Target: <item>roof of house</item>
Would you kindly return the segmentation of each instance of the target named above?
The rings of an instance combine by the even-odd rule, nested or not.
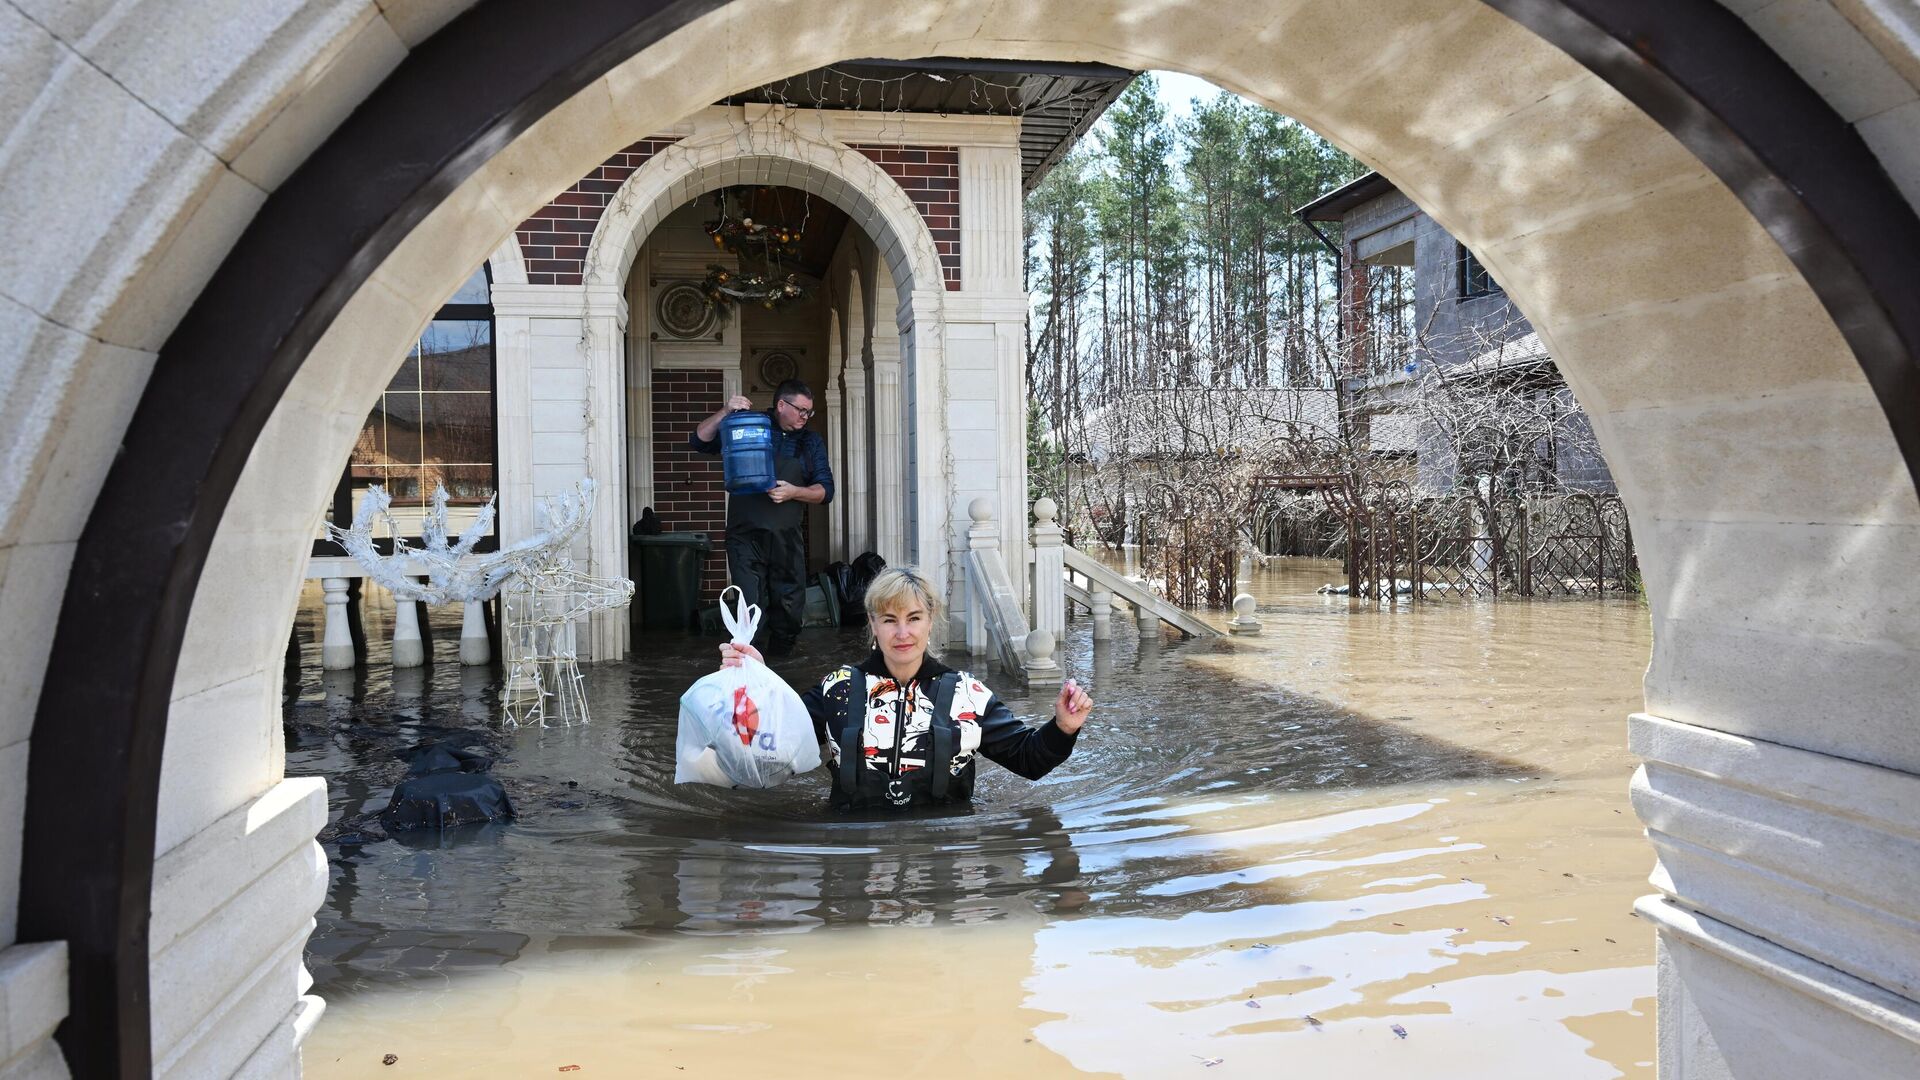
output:
[[[1339,221],[1350,211],[1361,204],[1398,188],[1379,172],[1369,172],[1345,184],[1294,210],[1294,215],[1308,221]]]
[[[1181,387],[1130,391],[1121,401],[1092,410],[1086,417],[1081,445],[1068,447],[1075,453],[1096,461],[1178,457],[1261,448],[1288,426],[1331,434],[1338,433],[1338,392],[1332,389],[1306,388]]]
[[[1549,359],[1549,354],[1537,332],[1529,330],[1512,338],[1488,343],[1486,347],[1475,352],[1463,365],[1476,369],[1503,369],[1535,363]]]
[[[866,59],[846,61],[760,86],[725,99],[721,104],[769,103],[811,108],[960,115],[1019,115],[1023,188],[1030,192],[1130,83],[1138,72],[1097,63],[1042,62],[933,57],[908,60]]]

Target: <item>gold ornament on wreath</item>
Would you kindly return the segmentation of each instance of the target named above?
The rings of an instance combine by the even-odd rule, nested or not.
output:
[[[783,264],[798,260],[807,219],[810,215],[810,196],[805,197],[805,208],[800,225],[761,222],[743,213],[736,218],[729,210],[729,189],[724,188],[714,194],[718,216],[703,226],[717,249],[737,256],[738,269],[711,263],[700,289],[707,306],[724,316],[734,303],[756,303],[770,311],[807,298],[811,290],[800,274],[787,270]]]
[[[736,302],[757,303],[768,310],[776,310],[788,304],[805,299],[808,289],[796,273],[775,277],[762,273],[753,273],[733,270],[711,263],[702,288],[709,304],[723,310]]]

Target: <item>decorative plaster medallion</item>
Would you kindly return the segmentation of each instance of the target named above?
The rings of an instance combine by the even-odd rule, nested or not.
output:
[[[705,338],[711,334],[718,320],[718,313],[709,302],[698,284],[690,281],[676,281],[660,290],[656,303],[657,320],[662,331],[670,337],[686,340]]]
[[[782,383],[797,376],[798,364],[792,352],[785,350],[774,350],[765,352],[759,357],[758,368],[759,376],[763,385],[769,388],[777,388]]]

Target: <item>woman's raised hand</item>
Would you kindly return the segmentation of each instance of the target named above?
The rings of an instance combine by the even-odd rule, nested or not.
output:
[[[1078,732],[1086,720],[1093,706],[1093,701],[1078,685],[1076,680],[1068,678],[1061,689],[1054,708],[1054,721],[1062,731],[1070,735]]]
[[[737,645],[731,642],[720,644],[721,668],[742,666],[742,657],[749,657],[758,662],[764,664],[764,658],[758,650],[750,645]]]

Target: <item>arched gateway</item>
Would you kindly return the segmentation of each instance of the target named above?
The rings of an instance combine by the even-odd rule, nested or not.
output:
[[[850,3],[793,10],[764,0],[611,5],[485,2],[439,29],[430,4],[233,16],[219,56],[199,54],[196,5],[139,24],[188,28],[136,48],[118,10],[94,23],[9,14],[8,85],[42,88],[33,107],[12,112],[4,202],[20,236],[0,268],[15,371],[7,416],[6,712],[0,723],[0,973],[7,999],[47,1005],[10,1026],[0,1060],[48,1063],[60,1052],[80,1075],[286,1069],[315,1007],[301,998],[300,944],[326,876],[311,839],[324,807],[316,784],[283,781],[273,689],[311,520],[385,371],[441,297],[542,202],[620,147],[738,89],[857,55],[1076,59],[1194,71],[1302,120],[1393,177],[1509,285],[1588,409],[1633,514],[1656,627],[1635,799],[1661,857],[1644,915],[1661,931],[1662,1067],[1672,1076],[1896,1075],[1920,1063],[1920,891],[1912,882],[1920,745],[1914,694],[1920,571],[1920,301],[1910,287],[1920,250],[1913,145],[1920,65],[1910,13],[1888,4],[1811,2],[1792,20],[1757,11],[1753,28],[1710,0],[1623,4],[1586,0],[965,5]],[[57,620],[50,659],[30,644]]]

